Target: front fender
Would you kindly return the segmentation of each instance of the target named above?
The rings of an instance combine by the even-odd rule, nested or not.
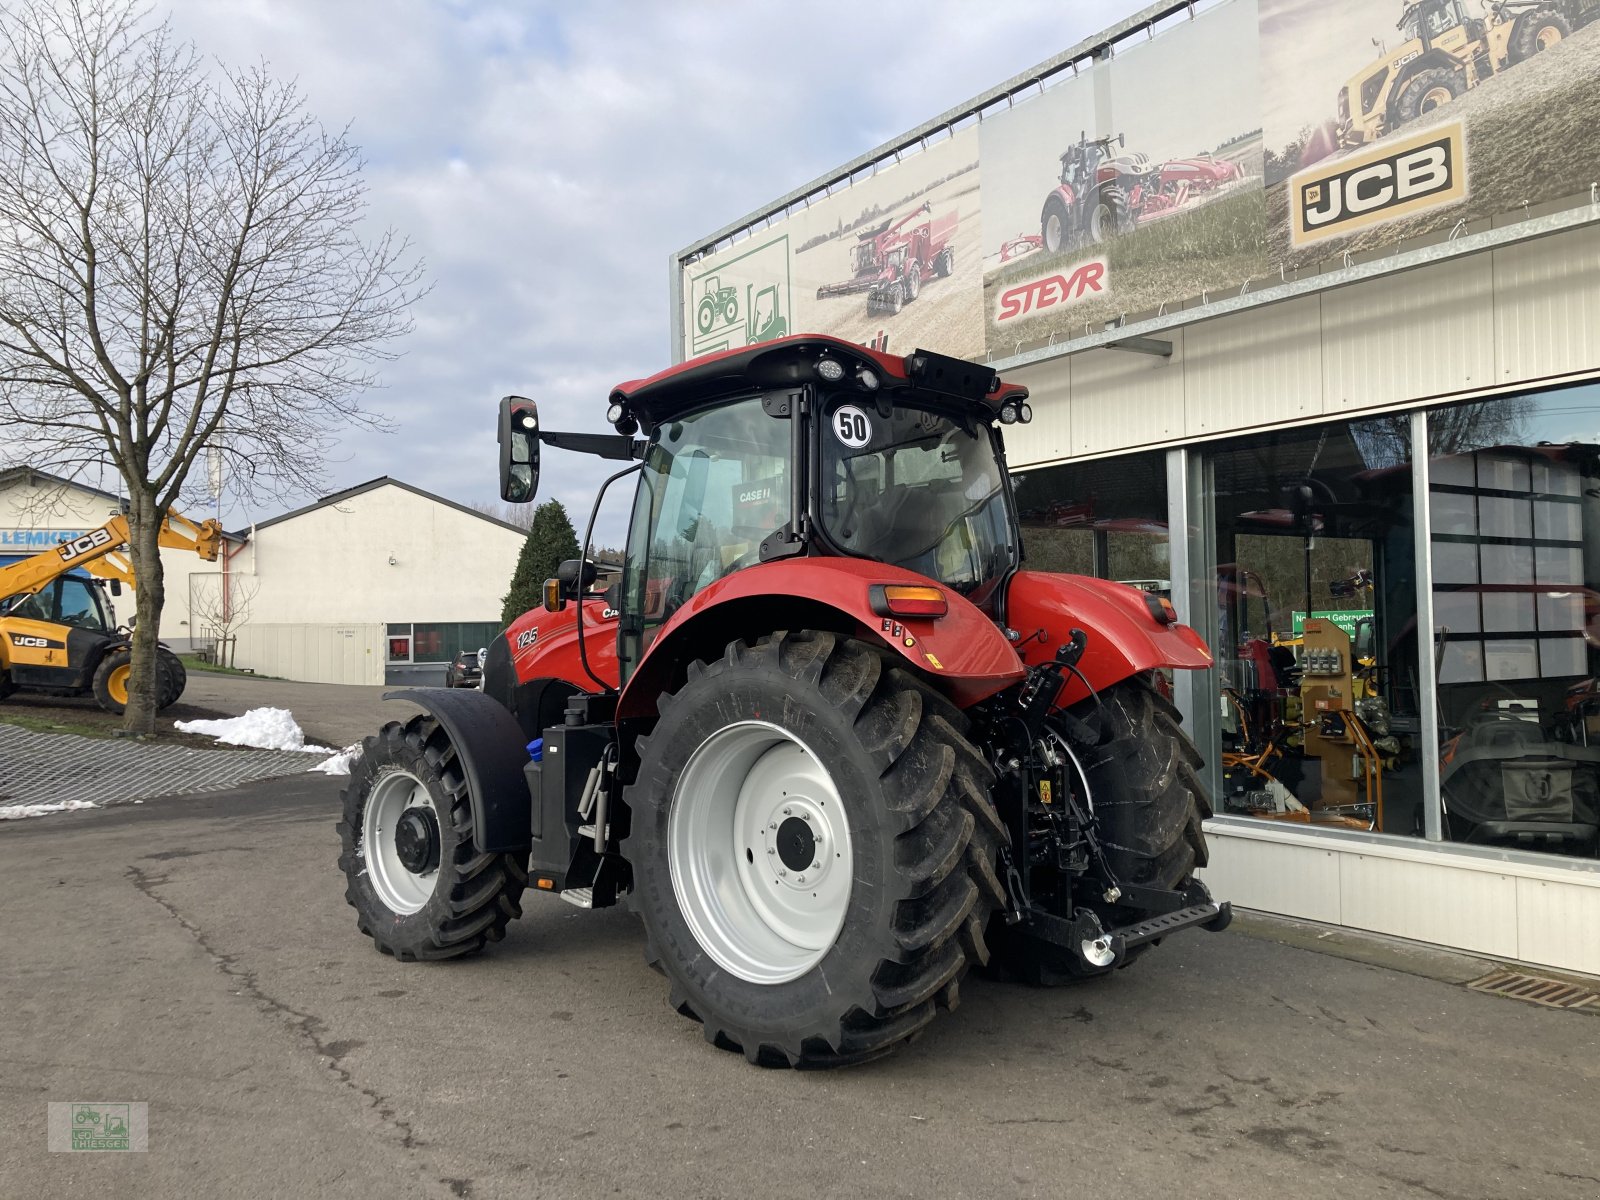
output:
[[[914,668],[962,709],[998,692],[1024,677],[1020,658],[992,620],[958,593],[941,585],[950,609],[943,617],[888,619],[873,613],[869,600],[870,585],[901,583],[928,585],[934,581],[902,568],[854,558],[796,558],[760,564],[739,571],[704,588],[679,609],[657,635],[620,696],[617,716],[624,719],[654,715],[658,696],[679,686],[690,661],[717,658],[732,640],[749,640],[781,630],[824,629],[881,645]]]
[[[1008,622],[1020,635],[1024,661],[1031,665],[1051,660],[1059,646],[1069,641],[1072,628],[1082,628],[1089,639],[1077,669],[1097,692],[1137,673],[1159,668],[1204,669],[1212,665],[1212,656],[1200,636],[1188,625],[1159,623],[1149,609],[1146,593],[1127,585],[1090,577],[1021,570],[1011,579],[1006,608]],[[1060,703],[1073,704],[1089,695],[1083,683],[1072,677],[1061,694]]]
[[[524,769],[530,758],[522,730],[507,708],[478,689],[417,688],[386,692],[384,698],[410,701],[438,720],[452,742],[466,780],[477,848],[483,852],[524,853],[531,847],[531,800]]]

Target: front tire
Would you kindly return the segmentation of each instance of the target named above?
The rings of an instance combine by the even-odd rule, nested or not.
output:
[[[991,770],[964,735],[965,721],[945,700],[861,642],[822,631],[775,634],[753,645],[735,641],[715,664],[692,663],[685,686],[660,701],[661,720],[641,744],[638,777],[627,793],[633,821],[624,851],[635,872],[630,904],[646,926],[648,960],[671,980],[670,1006],[702,1023],[706,1040],[764,1066],[825,1067],[863,1061],[890,1051],[929,1024],[939,1007],[954,1007],[965,970],[988,959],[983,926],[1005,896],[993,865],[1002,830],[988,798]]]
[[[356,909],[358,927],[385,953],[407,962],[463,956],[501,939],[508,921],[521,915],[519,900],[527,881],[526,864],[517,856],[476,850],[470,800],[462,764],[447,734],[434,718],[419,714],[403,725],[389,722],[376,737],[367,738],[342,795],[343,815],[337,826],[342,844],[338,864],[347,877],[346,901]]]
[[[1395,103],[1399,123],[1407,123],[1436,110],[1459,96],[1464,88],[1464,82],[1459,74],[1446,68],[1437,67],[1420,71],[1406,83]]]
[[[96,668],[91,683],[91,693],[102,709],[115,715],[124,714],[128,703],[131,678],[131,650],[124,648],[105,654]],[[167,707],[176,699],[176,694],[171,694],[174,686],[169,663],[170,653],[158,650],[156,666],[157,670],[156,693],[158,711]]]

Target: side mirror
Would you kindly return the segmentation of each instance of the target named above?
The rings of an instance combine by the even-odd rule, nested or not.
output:
[[[597,570],[594,563],[582,560],[564,560],[558,567],[557,575],[563,596],[577,598],[587,591],[597,578]]]
[[[534,499],[537,489],[539,470],[539,426],[536,403],[530,399],[517,396],[507,396],[501,400],[498,430],[500,487],[502,499],[512,503],[525,503]]]

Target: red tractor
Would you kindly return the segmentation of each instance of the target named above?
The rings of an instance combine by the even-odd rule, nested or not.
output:
[[[1124,136],[1091,139],[1085,134],[1061,156],[1060,184],[1047,196],[1042,209],[1040,241],[1047,252],[1054,254],[1104,242],[1133,231],[1140,223],[1175,213],[1198,196],[1243,178],[1238,164],[1204,155],[1155,163],[1142,153],[1126,153]]]
[[[818,287],[817,298],[867,292],[867,314],[898,314],[904,305],[917,299],[926,279],[947,277],[954,271],[954,248],[950,243],[959,221],[955,212],[906,228],[920,216],[932,214],[931,203],[926,203],[897,221],[889,221],[860,233],[852,249],[853,277],[847,281]]]
[[[768,1066],[834,1066],[886,1054],[954,1004],[968,967],[987,965],[1039,984],[1107,973],[1184,928],[1222,929],[1231,917],[1193,875],[1206,859],[1200,757],[1181,731],[1159,671],[1208,667],[1209,651],[1164,600],[1115,583],[1025,570],[1000,426],[1031,418],[1025,388],[1003,384],[990,368],[923,351],[895,357],[830,337],[803,335],[702,357],[611,392],[612,436],[544,431],[534,401],[508,396],[500,411],[502,496],[518,503],[535,495],[541,443],[628,463],[605,483],[637,477],[621,580],[599,594],[593,564],[572,560],[546,585],[543,606],[520,616],[489,648],[484,691],[407,690],[424,713],[367,739],[343,797],[341,864],[361,931],[403,960],[454,958],[500,939],[529,887],[588,910],[625,900],[644,922],[647,960],[669,978],[671,1007],[703,1025],[706,1040]]]

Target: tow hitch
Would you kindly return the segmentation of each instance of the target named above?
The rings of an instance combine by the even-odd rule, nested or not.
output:
[[[1225,930],[1232,921],[1231,903],[1213,901],[1198,882],[1190,885],[1189,898],[1198,898],[1193,893],[1198,892],[1204,897],[1198,902],[1133,923],[1106,930],[1094,911],[1079,907],[1070,921],[1034,907],[1027,908],[1021,917],[1040,938],[1069,950],[1088,966],[1101,969],[1119,965],[1130,949],[1194,927],[1213,932]]]

